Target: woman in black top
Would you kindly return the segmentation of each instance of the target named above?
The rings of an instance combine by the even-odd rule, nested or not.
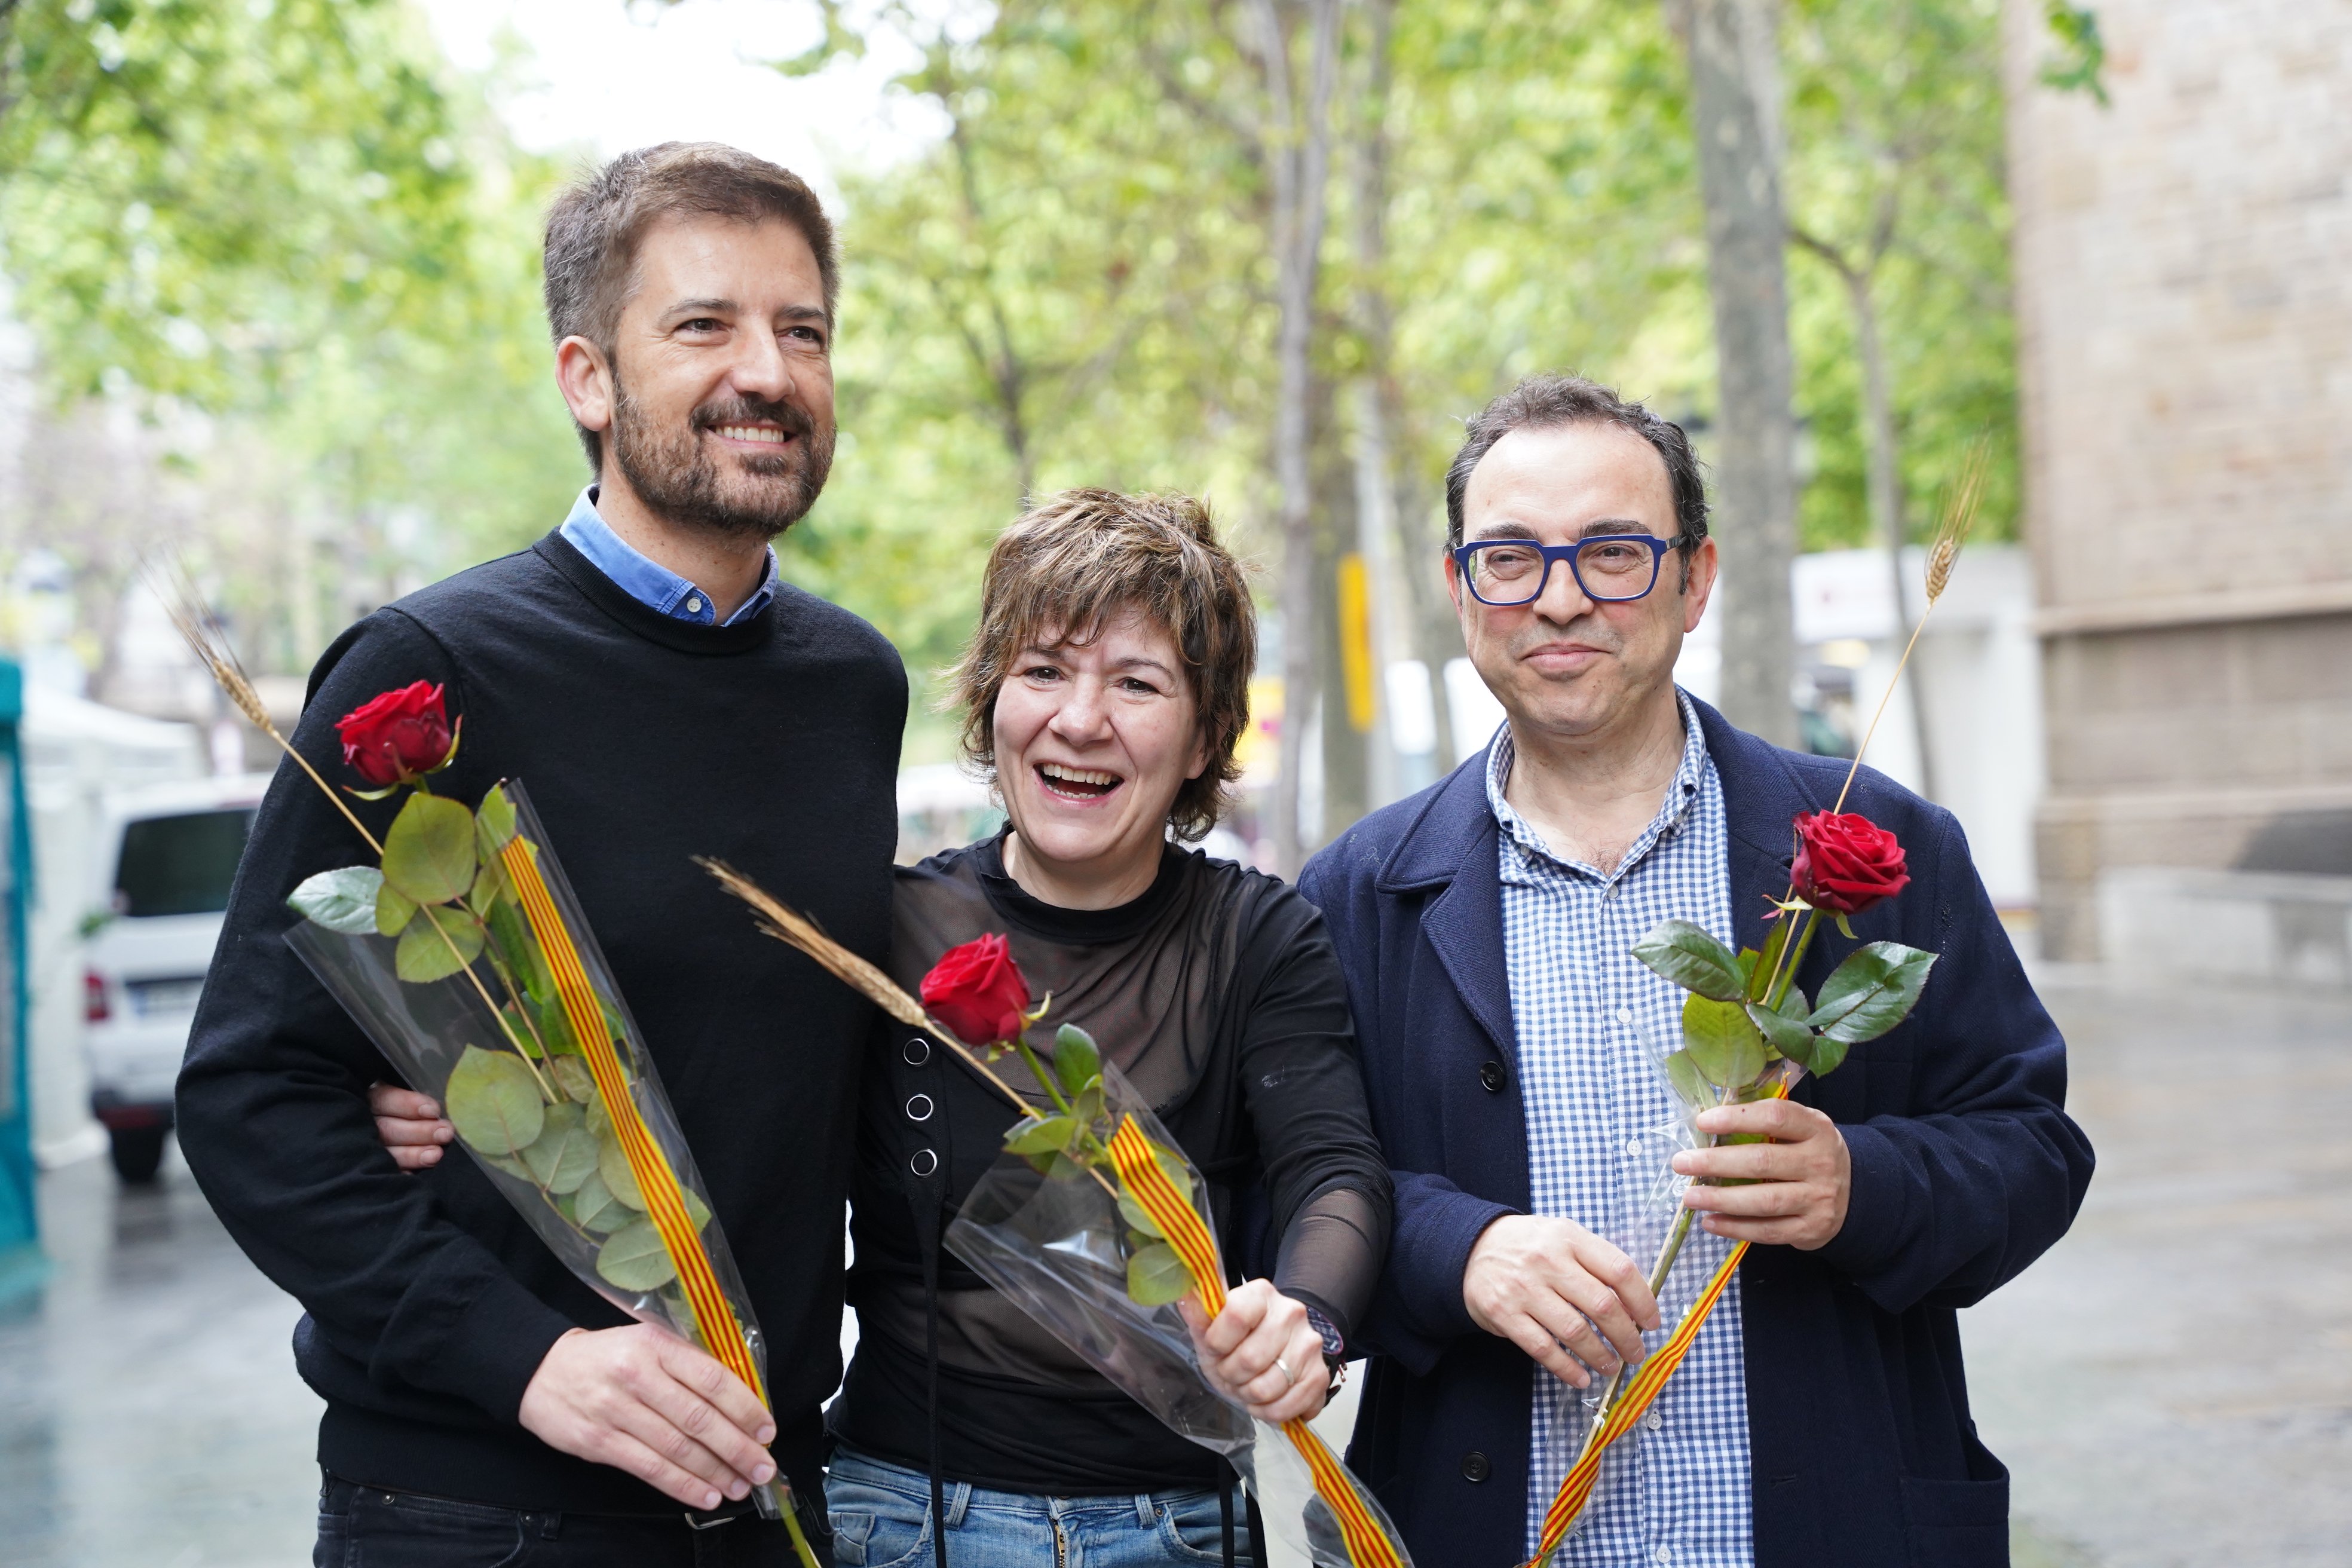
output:
[[[1318,912],[1283,882],[1170,842],[1205,835],[1234,777],[1255,648],[1254,614],[1240,566],[1216,542],[1204,507],[1188,498],[1076,490],[1051,498],[1009,528],[991,552],[981,623],[956,673],[968,756],[992,775],[1009,823],[996,837],[898,870],[889,970],[908,993],[949,948],[1000,931],[1034,991],[1053,997],[1046,1025],[1086,1027],[1204,1174],[1228,1266],[1272,1272],[1236,1286],[1213,1324],[1184,1302],[1209,1376],[1259,1419],[1276,1424],[1319,1411],[1382,1265],[1392,1215],[1390,1179],[1366,1110],[1342,981]],[[852,1225],[858,1346],[829,1421],[837,1444],[826,1490],[842,1568],[1023,1568],[1066,1562],[1098,1568],[1256,1562],[1254,1534],[1237,1516],[1222,1458],[1168,1429],[940,1245],[961,1204],[997,1160],[1015,1114],[936,1041],[893,1024],[877,1032],[866,1063]],[[1045,1099],[1010,1058],[996,1067],[1006,1082]]]
[[[1377,1277],[1390,1227],[1390,1181],[1365,1109],[1341,979],[1318,913],[1281,881],[1169,843],[1170,829],[1195,838],[1215,822],[1245,712],[1255,635],[1245,582],[1197,501],[1080,490],[1050,499],[1009,529],[991,553],[981,624],[957,675],[969,754],[992,773],[1010,822],[999,836],[899,872],[890,970],[910,993],[944,951],[992,931],[1003,933],[1034,992],[1053,996],[1046,1025],[1078,1024],[1130,1079],[1205,1176],[1229,1261],[1271,1263],[1272,1278],[1244,1284],[1205,1334],[1190,1302],[1210,1376],[1269,1422],[1314,1414]],[[996,1161],[1014,1114],[935,1042],[895,1025],[881,1034],[869,1063],[854,1205],[851,1288],[861,1339],[830,1422],[839,1445],[827,1489],[840,1563],[879,1568],[948,1560],[963,1568],[1080,1561],[1097,1568],[1223,1561],[1227,1509],[1221,1458],[1171,1432],[938,1245],[959,1204]],[[940,1542],[931,1531],[933,1472],[948,1527]],[[1255,1561],[1247,1531],[1237,1528],[1236,1562]],[[1017,1087],[1030,1087],[1010,1059],[997,1069]]]

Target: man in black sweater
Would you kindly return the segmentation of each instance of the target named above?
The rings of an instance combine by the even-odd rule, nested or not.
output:
[[[379,1146],[365,1096],[387,1064],[285,944],[288,893],[310,873],[372,860],[361,837],[297,770],[282,766],[257,820],[179,1081],[179,1136],[193,1172],[239,1245],[307,1309],[294,1337],[299,1370],[324,1400],[320,1563],[625,1564],[787,1562],[784,1527],[752,1516],[747,1493],[781,1466],[823,1543],[821,1402],[838,1383],[841,1246],[865,1003],[752,927],[689,858],[722,856],[872,958],[887,947],[905,672],[887,641],[856,616],[779,582],[769,542],[806,511],[824,482],[835,437],[829,355],[836,274],[829,224],[794,175],[730,148],[674,143],[622,157],[561,199],[549,219],[546,276],[559,380],[599,479],[556,532],[377,612],[341,636],[317,665],[294,743],[330,780],[344,776],[333,721],[380,692],[422,679],[444,685],[465,743],[436,790],[470,803],[501,777],[524,780],[669,1089],[767,1338],[773,1418],[715,1361],[620,1314],[568,1272],[468,1158],[405,1176]],[[394,804],[354,805],[381,836]]]

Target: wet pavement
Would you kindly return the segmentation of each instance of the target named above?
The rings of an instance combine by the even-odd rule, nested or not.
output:
[[[299,1308],[256,1270],[224,1232],[173,1151],[157,1186],[123,1190],[102,1158],[44,1173],[41,1196],[43,1240],[55,1269],[41,1296],[0,1310],[0,1560],[14,1568],[288,1568],[309,1562],[319,1475],[312,1459],[320,1404],[293,1373],[289,1340]]]
[[[2071,1235],[2025,1274],[1961,1320],[1979,1433],[2011,1468],[2021,1568],[2342,1568],[2352,1556],[2352,997],[2212,988],[2137,993],[2051,974],[2042,989],[2070,1039],[2071,1107],[2098,1151],[2098,1172]]]
[[[2073,1106],[2099,1149],[2099,1173],[2074,1234],[2022,1277],[1962,1320],[1981,1434],[2013,1470],[2019,1568],[2286,1568],[2352,1563],[2352,997],[2204,990],[2138,994],[2088,974],[2052,973],[2042,986],[2072,1044]],[[0,1561],[14,1568],[287,1568],[308,1562],[317,1472],[310,1460],[319,1405],[293,1374],[288,1340],[299,1309],[252,1268],[215,1221],[174,1154],[158,1188],[124,1192],[100,1160],[47,1173],[42,1193],[45,1239],[57,1270],[39,1298],[0,1311]]]

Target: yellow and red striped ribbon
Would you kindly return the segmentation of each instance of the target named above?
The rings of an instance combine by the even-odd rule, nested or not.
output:
[[[686,1207],[682,1187],[671,1165],[643,1120],[625,1079],[603,1010],[569,931],[525,840],[518,835],[499,850],[500,863],[516,889],[530,927],[541,946],[566,1015],[654,1225],[675,1266],[703,1346],[767,1405],[767,1394],[756,1363],[717,1279],[698,1230]]]
[[[1213,1319],[1227,1301],[1215,1244],[1200,1213],[1171,1182],[1154,1156],[1151,1143],[1131,1117],[1124,1117],[1109,1142],[1110,1153],[1124,1186],[1152,1219],[1192,1277],[1204,1312]],[[1403,1568],[1403,1559],[1338,1460],[1304,1419],[1286,1421],[1281,1429],[1307,1462],[1318,1492],[1337,1516],[1352,1568]]]
[[[1559,1546],[1589,1502],[1607,1447],[1627,1433],[1657,1397],[1691,1347],[1704,1323],[1730,1283],[1749,1245],[1743,1240],[1736,1245],[1666,1342],[1630,1379],[1582,1457],[1568,1474],[1548,1509],[1536,1555],[1524,1568],[1537,1568]],[[1785,1098],[1790,1085],[1785,1080],[1776,1086],[1769,1099]]]
[[[1736,1246],[1668,1341],[1644,1363],[1625,1385],[1591,1447],[1568,1474],[1547,1511],[1534,1563],[1539,1563],[1561,1543],[1589,1501],[1607,1447],[1630,1430],[1654,1400],[1690,1348],[1705,1321],[1729,1283],[1748,1245],[1742,1241]]]

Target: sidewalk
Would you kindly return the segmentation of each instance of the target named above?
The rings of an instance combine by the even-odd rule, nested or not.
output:
[[[2098,1171],[2072,1234],[2023,1276],[1961,1319],[1979,1433],[2012,1470],[2019,1568],[2336,1568],[2352,1555],[2352,996],[2179,989],[2138,996],[2106,987],[2093,975],[2050,976],[2042,990],[2070,1040],[2071,1107],[2097,1150]]]

